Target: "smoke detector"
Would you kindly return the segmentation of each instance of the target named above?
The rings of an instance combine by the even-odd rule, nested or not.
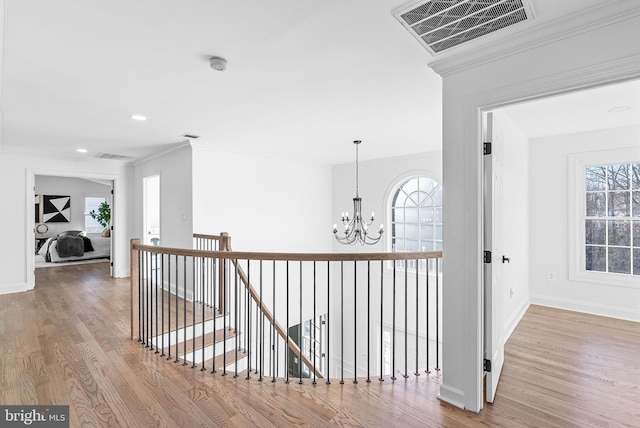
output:
[[[210,67],[215,70],[218,71],[223,71],[226,69],[227,63],[226,59],[225,59],[221,57],[214,56],[210,58]]]
[[[534,18],[527,0],[421,0],[408,4],[392,13],[400,22],[428,51],[434,55],[461,44],[501,29]]]

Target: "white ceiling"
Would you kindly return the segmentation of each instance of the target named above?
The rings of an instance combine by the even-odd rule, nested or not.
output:
[[[4,50],[2,69],[2,145],[3,149],[81,156],[74,150],[86,147],[89,157],[101,152],[138,158],[180,144],[184,133],[200,135],[205,143],[287,158],[329,164],[353,161],[352,139],[362,139],[361,160],[436,150],[441,147],[441,80],[427,65],[434,59],[391,14],[406,0],[272,0],[268,1],[176,0],[1,0],[5,6]],[[531,0],[535,19],[517,28],[501,30],[508,34],[565,17],[602,2],[598,0]],[[228,59],[228,68],[224,73],[211,70],[207,59],[214,54]],[[143,114],[149,119],[141,123],[130,119],[130,114]],[[482,39],[457,50],[482,48]]]
[[[522,132],[531,139],[611,128],[634,126],[640,126],[640,81],[631,81],[542,99],[510,106],[504,110]]]

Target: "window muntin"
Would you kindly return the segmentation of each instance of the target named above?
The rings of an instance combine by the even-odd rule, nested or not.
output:
[[[89,213],[92,211],[98,212],[99,205],[106,201],[106,198],[102,197],[85,197],[84,216],[85,221],[84,224],[84,229],[86,233],[100,233],[105,229],[96,220],[91,217]]]
[[[585,188],[584,236],[585,271],[600,272],[630,275],[640,275],[640,163],[617,163],[606,165],[587,165],[584,170]]]
[[[393,195],[391,207],[391,250],[400,252],[405,251],[437,251],[442,250],[442,187],[438,182],[426,177],[416,177],[407,180],[400,184]]]

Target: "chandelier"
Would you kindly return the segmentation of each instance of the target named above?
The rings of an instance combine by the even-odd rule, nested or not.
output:
[[[359,185],[358,176],[358,148],[361,143],[361,140],[355,140],[354,142],[356,149],[356,195],[353,199],[354,208],[353,211],[353,218],[349,218],[349,212],[343,212],[341,215],[341,222],[344,227],[344,232],[338,232],[337,224],[333,224],[333,232],[337,241],[343,244],[353,245],[356,243],[363,245],[374,245],[380,240],[384,231],[381,223],[377,237],[373,237],[369,235],[368,228],[374,222],[375,218],[373,211],[369,222],[362,219],[362,200],[359,196],[358,189]]]

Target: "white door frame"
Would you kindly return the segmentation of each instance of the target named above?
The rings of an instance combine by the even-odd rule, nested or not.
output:
[[[445,326],[444,334],[456,338],[443,345],[443,382],[440,388],[439,398],[453,405],[477,412],[483,408],[483,354],[484,350],[482,324],[483,320],[482,305],[483,270],[482,265],[482,169],[482,140],[481,119],[482,113],[520,102],[538,99],[582,89],[588,89],[640,78],[640,55],[598,63],[599,64],[580,68],[566,67],[563,71],[495,87],[488,85],[473,93],[469,87],[450,97],[444,96],[445,115],[443,119],[445,128],[443,154],[445,168],[443,184],[448,190],[462,189],[459,199],[464,201],[464,209],[460,224],[445,225],[445,240],[452,229],[464,230],[464,240],[456,240],[449,251],[445,244],[444,259],[453,263],[460,262],[459,271],[454,280],[462,285],[453,284],[448,297],[446,291],[443,302],[443,311]],[[465,173],[462,178],[452,178],[458,171],[445,171],[448,164],[464,165]],[[461,314],[460,327],[447,328],[448,316],[452,317]],[[449,70],[443,67],[438,71],[444,78],[444,85],[446,90]],[[448,148],[447,141],[457,141],[453,148]],[[449,180],[458,183],[452,186],[448,184]],[[459,131],[452,131],[456,126]]]
[[[35,175],[78,178],[86,178],[112,181],[112,188],[115,200],[116,189],[120,182],[120,176],[116,174],[95,173],[76,171],[35,168],[27,168],[26,175],[26,212],[27,216],[26,231],[26,270],[25,275],[27,282],[27,290],[32,290],[35,286],[35,261],[34,256],[35,252],[34,229],[33,221],[35,214],[34,200],[35,194]],[[117,232],[113,233],[111,239],[111,276],[117,271],[116,260],[117,258],[115,252],[117,251],[116,238]],[[112,213],[112,226],[121,217],[114,203],[114,210]],[[114,227],[115,231],[118,232],[118,228]]]

